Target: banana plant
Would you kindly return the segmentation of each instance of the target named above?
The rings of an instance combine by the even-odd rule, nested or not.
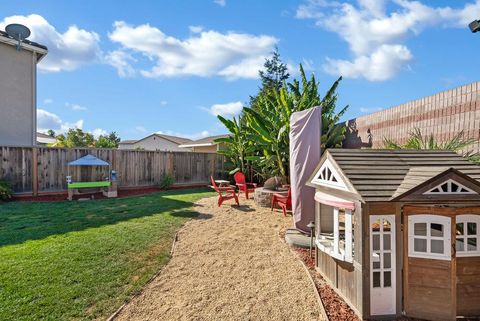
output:
[[[228,120],[220,116],[218,118],[230,132],[230,137],[217,140],[226,144],[229,149],[222,153],[236,162],[235,170],[244,170],[246,163],[251,162],[255,169],[256,173],[265,178],[274,175],[278,175],[289,178],[289,142],[290,120],[292,113],[318,106],[322,107],[322,130],[321,149],[340,146],[345,136],[346,126],[336,125],[349,106],[342,108],[339,113],[335,113],[337,98],[336,90],[342,78],[337,79],[322,99],[318,91],[318,84],[313,74],[308,80],[301,64],[300,66],[300,81],[294,79],[292,83],[283,82],[282,87],[278,90],[267,91],[256,97],[256,103],[255,108],[249,107],[244,107],[241,119]]]
[[[219,150],[218,153],[227,157],[231,164],[232,169],[228,174],[233,174],[238,171],[246,172],[247,162],[245,157],[253,152],[252,144],[246,137],[246,132],[245,128],[242,128],[242,122],[238,119],[234,117],[232,120],[227,119],[219,115],[218,118],[229,131],[230,135],[224,138],[219,138],[214,141],[216,143],[224,143],[227,149]]]

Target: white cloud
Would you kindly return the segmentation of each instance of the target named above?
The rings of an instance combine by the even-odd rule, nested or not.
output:
[[[176,131],[167,130],[165,131],[159,131],[156,133],[161,134],[162,134],[180,137],[187,138],[193,140],[195,140],[210,136],[214,135],[213,134],[213,133],[207,130],[202,130],[204,131],[189,134],[176,132]]]
[[[97,128],[93,130],[92,129],[91,134],[97,139],[99,136],[104,135],[102,136],[108,135],[108,132],[106,130],[99,128]]]
[[[43,100],[43,104],[45,105],[53,103],[53,99],[49,98],[47,98]]]
[[[328,72],[335,75],[342,74],[347,77],[363,77],[372,81],[379,81],[391,78],[413,60],[413,55],[405,43],[408,37],[418,35],[426,28],[439,27],[460,27],[465,28],[469,21],[476,19],[480,10],[480,0],[466,4],[463,8],[439,7],[431,7],[418,1],[394,0],[387,4],[387,0],[358,0],[356,5],[345,2],[318,0],[311,0],[297,7],[296,17],[302,19],[314,19],[317,26],[338,34],[348,45],[353,56],[352,60],[334,59],[327,59],[324,69]]]
[[[72,25],[63,33],[58,32],[48,21],[38,14],[33,14],[26,16],[9,16],[0,21],[0,29],[4,29],[5,26],[11,23],[18,23],[26,25],[31,31],[31,35],[28,39],[47,46],[49,51],[46,57],[39,63],[38,68],[43,71],[53,72],[74,70],[84,64],[100,61],[101,57],[101,51],[99,46],[100,38],[97,33],[78,28],[76,25]]]
[[[269,56],[273,48],[279,42],[275,37],[266,35],[255,35],[233,32],[222,33],[212,30],[202,31],[185,39],[179,39],[165,34],[159,29],[148,24],[133,26],[122,21],[118,21],[113,24],[114,29],[109,35],[109,39],[122,45],[121,52],[129,54],[131,58],[133,54],[140,54],[155,63],[150,70],[138,70],[142,76],[155,78],[160,77],[191,76],[207,77],[214,76],[222,76],[228,79],[245,78],[258,78],[258,70],[263,67],[264,59]],[[129,64],[128,60],[117,53],[116,69],[122,63]]]
[[[231,117],[236,116],[240,114],[243,108],[243,106],[242,102],[238,101],[237,102],[233,102],[222,104],[215,104],[213,105],[209,108],[204,108],[213,115],[217,116],[219,115],[225,117]]]
[[[203,30],[204,29],[203,26],[189,26],[189,30],[193,33],[201,33]]]
[[[130,54],[124,51],[120,50],[115,50],[110,52],[106,55],[104,59],[106,63],[112,66],[117,69],[118,75],[123,78],[128,77],[133,77],[136,73],[135,69],[132,67],[131,62],[137,61]]]
[[[86,111],[87,109],[86,107],[76,104],[72,104],[68,102],[67,103],[66,101],[65,106],[75,111]]]
[[[226,5],[226,0],[214,0],[213,2],[218,5],[222,7],[225,7]]]
[[[325,71],[334,75],[338,74],[348,78],[356,78],[363,77],[370,81],[381,81],[389,79],[393,77],[405,63],[410,61],[413,57],[410,51],[406,46],[400,45],[383,45],[370,55],[357,56],[353,61],[343,60],[338,60],[327,58],[327,62],[324,66]]]
[[[168,104],[168,101],[164,100],[162,100],[161,102],[160,100],[160,105],[164,106]]]
[[[84,121],[81,119],[73,123],[66,122],[62,120],[59,116],[55,114],[42,109],[37,109],[37,130],[41,132],[45,132],[51,129],[58,133],[62,133],[66,132],[69,128],[77,128],[82,129],[83,127]]]

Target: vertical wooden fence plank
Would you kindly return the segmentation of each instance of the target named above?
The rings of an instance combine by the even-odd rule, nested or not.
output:
[[[33,196],[37,196],[38,194],[38,158],[37,160],[38,153],[38,149],[34,147],[32,149],[32,192]]]

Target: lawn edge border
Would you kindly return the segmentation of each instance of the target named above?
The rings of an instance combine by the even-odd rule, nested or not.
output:
[[[163,270],[168,264],[169,263],[167,263],[158,270],[143,286],[130,297],[114,312],[110,315],[106,321],[112,321],[122,312],[126,305],[143,293],[146,287],[151,283],[160,275]],[[178,234],[185,224],[184,222],[179,228],[175,234],[173,240],[172,246],[170,252],[170,259],[172,258],[177,244],[178,238]]]
[[[316,299],[319,306],[320,313],[324,319],[325,321],[329,321],[329,318],[326,312],[326,310],[323,301],[320,296],[319,291],[313,278],[310,271],[303,261],[303,260],[300,256],[293,248],[293,247],[287,244],[282,236],[281,232],[280,231],[279,236],[279,237],[282,242],[286,244],[290,251],[300,262],[304,270],[307,275],[315,294]]]

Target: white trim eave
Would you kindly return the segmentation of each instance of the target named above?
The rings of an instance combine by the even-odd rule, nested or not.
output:
[[[214,146],[218,144],[212,143],[204,143],[202,144],[183,144],[178,146],[182,148],[197,147],[201,147]]]
[[[48,50],[26,43],[22,43],[21,47],[24,49],[37,53],[38,57],[37,58],[37,64],[48,52]],[[0,42],[2,42],[10,45],[15,46],[18,44],[17,40],[16,40],[3,36],[0,35]]]

